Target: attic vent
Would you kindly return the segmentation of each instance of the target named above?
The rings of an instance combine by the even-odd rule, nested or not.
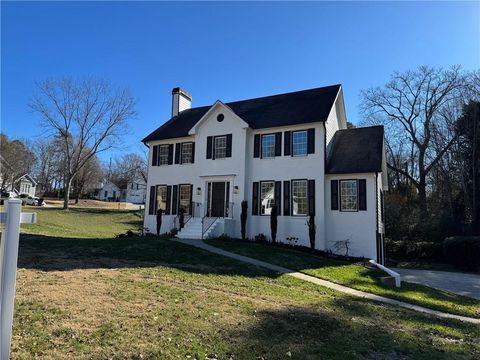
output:
[[[223,114],[219,114],[217,117],[217,121],[220,122],[222,122],[224,119],[224,115]]]

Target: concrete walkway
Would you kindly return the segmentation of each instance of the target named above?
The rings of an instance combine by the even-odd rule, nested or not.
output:
[[[351,295],[400,307],[447,319],[454,319],[475,324],[480,324],[480,319],[471,318],[442,312],[407,303],[357,290],[341,285],[298,272],[293,270],[241,255],[226,251],[207,244],[200,240],[176,239],[172,239],[175,241],[200,248],[204,250],[240,261],[269,269],[273,271],[281,273],[331,289]]]
[[[393,270],[399,273],[403,280],[410,282],[424,285],[457,294],[480,300],[480,275],[454,272],[437,271],[427,270],[418,270],[412,269],[394,268]]]

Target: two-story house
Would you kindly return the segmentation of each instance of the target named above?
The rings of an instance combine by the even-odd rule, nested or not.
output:
[[[142,140],[149,148],[149,164],[147,186],[147,198],[144,226],[152,231],[155,227],[157,208],[164,210],[162,233],[178,226],[179,209],[185,209],[186,223],[177,236],[187,238],[200,238],[224,233],[232,237],[240,237],[241,202],[248,202],[247,237],[251,239],[262,232],[270,239],[270,215],[272,206],[276,205],[278,210],[277,241],[286,242],[288,238],[298,238],[297,245],[310,246],[307,222],[309,214],[315,215],[316,231],[315,247],[320,250],[329,250],[344,255],[348,244],[349,256],[363,256],[384,263],[383,191],[387,188],[383,127],[379,126],[348,129],[341,84],[325,87],[227,103],[218,100],[213,105],[191,108],[191,94],[179,88],[172,90],[172,118]]]

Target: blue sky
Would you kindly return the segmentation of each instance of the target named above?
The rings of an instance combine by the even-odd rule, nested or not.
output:
[[[384,84],[393,71],[412,69],[420,65],[443,67],[458,64],[469,70],[480,68],[480,2],[460,3],[433,2],[371,3],[327,2],[307,3],[273,2],[215,3],[116,2],[1,2],[1,130],[9,136],[35,139],[42,134],[38,116],[29,112],[27,104],[33,92],[35,81],[50,77],[91,75],[106,78],[117,86],[128,87],[137,99],[138,117],[132,121],[123,146],[116,153],[138,151],[143,147],[138,141],[169,118],[171,110],[171,89],[179,85],[193,94],[193,107],[210,104],[219,99],[225,102],[340,83],[344,88],[348,120],[359,123],[359,90]]]

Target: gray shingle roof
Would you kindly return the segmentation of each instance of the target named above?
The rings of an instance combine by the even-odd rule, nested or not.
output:
[[[253,129],[257,129],[273,127],[326,121],[337,95],[341,85],[330,86],[282,94],[252,99],[226,103],[229,107]],[[144,138],[141,142],[148,142],[154,140],[160,140],[188,136],[188,132],[212,106],[204,106],[189,109],[181,112],[178,116],[172,118],[160,127]]]
[[[378,172],[382,171],[383,142],[384,138],[384,130],[383,126],[372,126],[368,127],[346,129],[337,131],[332,139],[333,143],[328,155],[326,172],[329,174],[355,173]]]

